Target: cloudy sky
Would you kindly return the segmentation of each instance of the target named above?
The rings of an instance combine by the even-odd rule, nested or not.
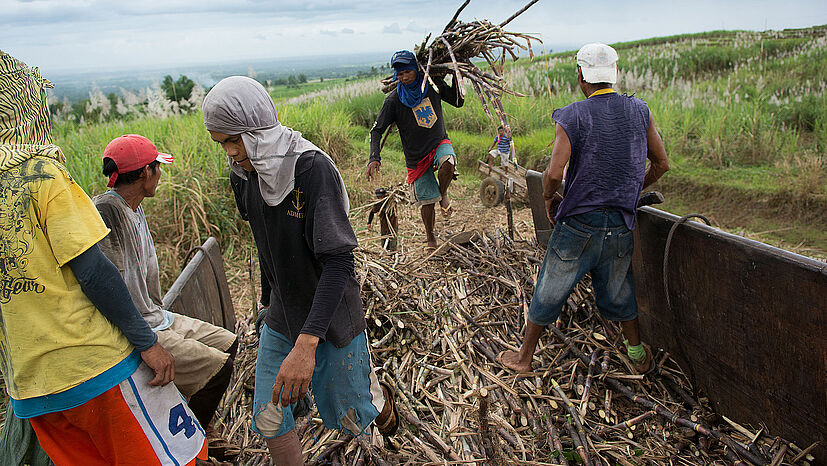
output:
[[[46,71],[122,69],[288,57],[383,52],[388,53],[420,42],[428,31],[440,31],[462,0],[112,0],[0,0],[0,49]],[[648,1],[613,1],[569,2],[541,0],[509,26],[510,30],[540,34],[550,49],[573,48],[590,41],[613,42],[664,35],[720,29],[764,30],[827,24],[827,4],[824,0],[752,1],[697,0],[693,2]],[[484,18],[502,22],[529,0],[473,0],[460,19]]]

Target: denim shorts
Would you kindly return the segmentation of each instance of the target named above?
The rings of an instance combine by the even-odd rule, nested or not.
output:
[[[615,209],[602,208],[563,218],[557,224],[552,233],[530,306],[528,320],[535,324],[545,326],[554,324],[573,289],[586,273],[591,274],[598,310],[606,318],[613,321],[628,321],[637,317],[637,306],[634,289],[633,270],[631,264],[634,246],[633,232],[627,228],[621,213]]]
[[[319,343],[315,355],[315,366],[312,378],[312,391],[318,411],[326,427],[330,429],[344,429],[353,435],[362,435],[384,406],[383,392],[371,365],[366,333],[362,331],[346,347],[338,348],[330,342]],[[289,338],[271,329],[264,323],[261,333],[256,364],[252,427],[255,432],[266,438],[275,438],[286,434],[296,426],[292,410],[295,405],[285,408],[272,401],[273,386],[281,364],[294,346]]]
[[[440,168],[445,162],[450,162],[456,166],[456,157],[451,143],[443,143],[436,149],[434,157],[433,170],[429,170],[411,184],[411,194],[417,206],[432,204],[441,201],[441,195],[438,182],[434,172]]]

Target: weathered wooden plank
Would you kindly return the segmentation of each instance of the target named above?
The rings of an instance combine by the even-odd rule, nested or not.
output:
[[[824,333],[827,310],[827,264],[692,222],[680,225],[673,236],[668,261],[668,288],[672,311],[667,309],[663,273],[663,262],[667,236],[678,217],[652,208],[642,208],[639,212],[636,234],[634,270],[642,333],[645,340],[674,354],[688,374],[694,372],[697,385],[709,398],[719,412],[745,423],[765,424],[773,434],[779,434],[803,447],[821,440],[815,456],[826,456],[825,437],[827,430],[827,387],[825,383],[827,360],[827,338]]]
[[[224,268],[224,261],[216,238],[210,237],[195,253],[184,269],[163,298],[164,307],[174,312],[200,319],[223,327],[234,332],[236,320],[231,297]]]
[[[527,170],[522,167],[513,168],[490,165],[482,161],[478,161],[478,172],[483,175],[488,176],[493,176],[505,183],[507,180],[511,179],[515,186],[524,194],[527,189],[526,181],[525,181]]]
[[[532,170],[528,170],[526,176],[526,184],[528,188],[528,199],[531,210],[538,244],[544,247],[548,244],[553,228],[547,216],[544,198],[542,197],[543,187],[543,173]]]

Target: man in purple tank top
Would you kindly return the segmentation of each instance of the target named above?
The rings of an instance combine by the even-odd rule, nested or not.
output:
[[[658,180],[670,168],[665,149],[647,105],[640,99],[618,94],[612,87],[617,77],[617,52],[605,44],[586,44],[577,54],[577,77],[581,91],[588,98],[554,111],[553,115],[556,125],[552,157],[544,175],[544,195],[549,219],[555,224],[529,309],[524,341],[519,352],[506,351],[499,358],[503,365],[515,371],[528,372],[540,336],[545,327],[555,323],[572,290],[586,273],[591,274],[598,310],[606,318],[621,323],[628,355],[638,373],[646,373],[653,368],[651,351],[640,340],[631,261],[634,242],[632,230],[636,227],[636,204],[642,189]],[[557,208],[552,198],[563,183],[564,168],[568,164],[563,200]]]

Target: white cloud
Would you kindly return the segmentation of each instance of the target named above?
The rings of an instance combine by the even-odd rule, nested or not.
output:
[[[393,24],[387,25],[383,28],[383,33],[390,34],[401,34],[402,32],[401,27],[400,29],[399,23],[395,22]]]
[[[425,33],[427,32],[426,28],[420,26],[414,21],[410,21],[405,30],[411,32],[421,33]]]

